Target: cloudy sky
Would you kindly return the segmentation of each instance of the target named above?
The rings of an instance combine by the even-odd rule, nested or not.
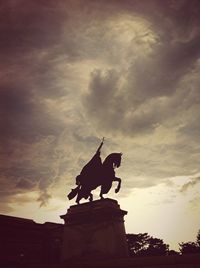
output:
[[[117,170],[117,176],[122,178],[122,190],[116,195],[112,189],[108,197],[117,199],[123,209],[128,211],[125,224],[127,232],[132,233],[146,232],[156,237],[161,238],[173,248],[178,249],[178,242],[195,240],[197,232],[200,227],[200,101],[200,2],[189,0],[122,0],[99,1],[95,0],[8,0],[0,2],[0,58],[0,208],[0,213],[33,219],[38,222],[52,221],[62,222],[59,217],[74,201],[68,201],[66,197],[70,189],[74,187],[74,178],[95,152],[103,135],[106,139],[102,152],[102,159],[112,152],[123,152],[122,166]]]

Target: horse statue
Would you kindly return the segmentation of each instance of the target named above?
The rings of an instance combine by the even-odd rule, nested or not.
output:
[[[108,193],[112,186],[112,182],[114,181],[118,182],[117,188],[115,189],[115,193],[119,192],[121,185],[121,178],[115,177],[115,173],[114,169],[120,167],[122,153],[112,153],[106,157],[102,164],[100,155],[100,151],[102,146],[104,142],[104,137],[101,143],[92,159],[84,166],[80,174],[76,178],[76,183],[77,187],[71,190],[71,191],[68,195],[69,200],[70,200],[77,196],[76,201],[77,205],[82,198],[89,199],[89,201],[93,201],[93,196],[91,192],[93,190],[100,186],[101,186],[100,196],[103,200],[103,194]]]

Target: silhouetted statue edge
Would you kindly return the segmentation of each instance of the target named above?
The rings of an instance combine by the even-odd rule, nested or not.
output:
[[[91,192],[93,190],[100,186],[101,186],[100,196],[103,200],[103,194],[108,193],[112,186],[112,181],[117,181],[118,185],[114,192],[118,193],[121,187],[121,178],[115,177],[115,173],[114,169],[119,167],[121,163],[121,159],[122,153],[112,153],[106,157],[103,164],[100,156],[102,147],[104,142],[104,137],[101,143],[92,159],[85,165],[80,173],[76,178],[77,187],[71,190],[71,191],[68,195],[69,200],[70,200],[77,196],[76,203],[80,204],[79,203],[82,198],[89,198],[89,202],[93,200],[93,196]]]

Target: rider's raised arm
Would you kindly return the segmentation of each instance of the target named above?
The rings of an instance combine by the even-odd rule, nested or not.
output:
[[[102,140],[102,141],[96,152],[97,153],[101,154],[100,153],[100,151],[103,145],[104,141],[104,136]]]

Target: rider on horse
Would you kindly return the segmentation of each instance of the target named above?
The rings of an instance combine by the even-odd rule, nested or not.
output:
[[[113,153],[107,156],[103,163],[102,162],[100,156],[100,152],[102,145],[103,147],[104,137],[101,143],[92,159],[84,166],[80,174],[76,178],[76,183],[77,187],[71,190],[67,197],[71,200],[77,195],[76,203],[78,203],[83,198],[87,199],[89,197],[90,202],[94,199],[91,191],[95,189],[99,186],[101,186],[100,198],[103,198],[103,194],[107,194],[110,189],[113,181],[118,181],[118,186],[115,191],[116,193],[120,190],[121,184],[121,179],[116,177],[115,176],[114,168],[119,167],[121,163],[121,153]]]
[[[98,173],[99,171],[102,167],[102,163],[100,155],[101,152],[100,151],[102,147],[104,142],[104,138],[103,137],[102,141],[95,154],[92,158],[83,168],[80,174],[76,178],[76,184],[78,185],[84,183],[85,174],[86,175],[88,174],[86,173],[93,171],[91,172],[97,171],[94,173]]]

